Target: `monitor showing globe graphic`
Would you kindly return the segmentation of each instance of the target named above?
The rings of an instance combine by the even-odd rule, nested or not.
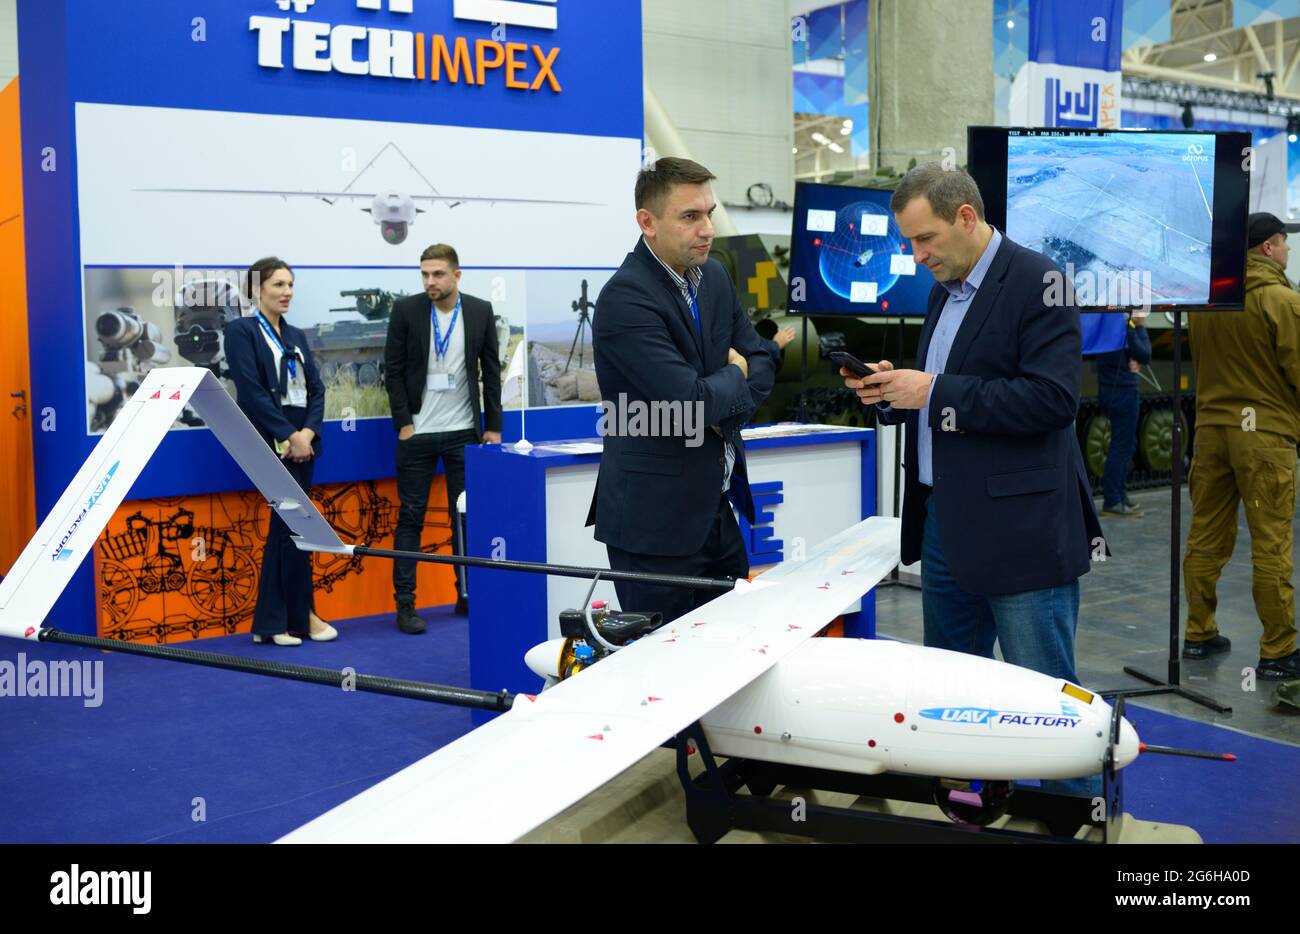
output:
[[[858,283],[858,295],[863,294],[862,283],[872,283],[877,297],[882,299],[900,277],[891,268],[891,254],[906,253],[900,233],[888,209],[866,201],[857,201],[837,211],[835,231],[826,235],[817,246],[820,250],[819,269],[826,284],[838,295],[845,299],[854,300],[854,284]],[[884,233],[877,232],[883,225]]]
[[[914,263],[910,244],[902,237],[888,205],[891,192],[886,190],[798,182],[792,232],[789,310],[812,314],[887,315],[924,315],[934,279],[927,269]]]

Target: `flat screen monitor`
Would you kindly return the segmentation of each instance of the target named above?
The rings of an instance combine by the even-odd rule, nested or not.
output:
[[[1016,242],[1051,257],[1073,281],[1075,303],[1090,310],[1139,306],[1159,308],[1240,309],[1244,298],[1245,233],[1249,194],[1249,133],[1225,132],[968,127],[968,167],[983,196],[987,220]]]
[[[797,182],[791,243],[788,309],[793,313],[820,314],[925,316],[928,296],[935,281],[928,269],[915,263],[910,244],[902,237],[889,206],[890,190]]]

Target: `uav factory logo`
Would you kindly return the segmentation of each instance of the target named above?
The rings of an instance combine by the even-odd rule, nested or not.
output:
[[[1204,147],[1199,144],[1193,143],[1187,145],[1187,151],[1181,157],[1182,161],[1187,164],[1205,164],[1210,161],[1209,156],[1203,154]]]
[[[453,17],[462,20],[491,23],[494,27],[491,39],[454,37],[405,29],[329,23],[295,18],[308,12],[316,0],[273,0],[283,16],[252,15],[249,19],[249,31],[257,33],[257,57],[259,66],[275,69],[285,68],[286,50],[293,69],[478,86],[497,83],[511,89],[534,92],[547,88],[556,93],[563,91],[555,70],[560,47],[505,40],[504,26],[552,30],[558,29],[558,0],[454,0]],[[355,0],[358,10],[381,11],[386,3],[389,14],[413,14],[413,0]]]
[[[920,715],[925,718],[950,723],[1000,725],[1008,724],[1013,725],[1070,728],[1076,727],[1080,721],[1078,717],[1065,715],[1064,705],[1062,715],[1016,711],[1002,711],[995,709],[972,707],[949,707],[929,708],[919,711]]]
[[[50,557],[54,561],[68,560],[73,555],[73,550],[65,547],[90,511],[96,504],[102,496],[120,464],[120,460],[115,462],[97,485],[86,503],[60,540],[58,545]]]

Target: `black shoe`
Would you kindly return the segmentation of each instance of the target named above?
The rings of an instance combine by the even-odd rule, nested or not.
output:
[[[403,633],[412,634],[420,634],[425,632],[426,628],[425,622],[419,617],[412,604],[399,604],[396,620],[398,627]]]
[[[1181,657],[1189,659],[1203,659],[1210,655],[1229,651],[1231,644],[1230,640],[1226,637],[1217,634],[1206,640],[1184,640]]]
[[[1277,659],[1260,659],[1256,671],[1258,678],[1266,680],[1288,680],[1300,678],[1300,649],[1288,655]]]
[[[1113,505],[1104,505],[1102,513],[1105,516],[1128,518],[1142,518],[1143,514],[1141,509],[1124,502]]]
[[[467,597],[462,595],[463,596],[459,596],[454,610],[455,614],[464,616],[468,615],[468,606]]]

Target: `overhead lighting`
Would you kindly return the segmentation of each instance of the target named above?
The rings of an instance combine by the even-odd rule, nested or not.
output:
[[[831,151],[835,153],[840,154],[844,153],[844,148],[840,144],[832,142],[833,143],[829,143],[828,147]]]
[[[843,128],[847,130],[851,130],[853,126],[853,122],[852,119],[847,118],[843,120]]]
[[[1008,29],[1014,29],[1015,25],[1014,19],[1008,19],[1006,24]]]
[[[823,145],[827,145],[831,143],[831,140],[823,134],[818,131],[811,134],[811,138],[816,142]]]
[[[1217,58],[1217,54],[1213,52],[1208,52],[1203,56],[1203,60],[1208,63],[1216,62]]]
[[[797,155],[799,151],[797,147],[792,147],[792,154],[796,154]]]
[[[849,136],[852,132],[852,128],[849,126],[844,126],[841,130],[841,135],[845,136]]]

